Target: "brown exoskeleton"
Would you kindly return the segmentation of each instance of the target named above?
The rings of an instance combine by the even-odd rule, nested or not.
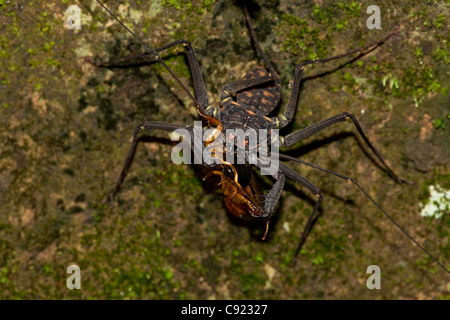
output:
[[[107,67],[135,58],[149,56],[154,56],[182,87],[197,107],[198,112],[207,123],[204,129],[213,128],[213,132],[203,142],[205,148],[215,143],[218,135],[228,129],[255,130],[263,129],[269,132],[284,128],[293,120],[298,100],[303,73],[303,67],[307,65],[326,62],[357,54],[362,55],[377,48],[398,32],[392,32],[382,39],[366,47],[329,58],[305,61],[295,66],[290,96],[283,113],[277,116],[269,116],[278,106],[281,99],[281,79],[265,55],[259,44],[251,23],[249,14],[244,4],[245,16],[252,39],[260,56],[266,66],[253,68],[242,79],[224,85],[220,91],[220,104],[215,106],[210,104],[206,88],[195,53],[189,41],[182,39],[176,40],[155,50],[143,42],[102,4],[96,0],[106,10],[146,48],[144,53],[115,61],[100,63],[90,62],[99,67]],[[218,176],[227,208],[232,215],[242,218],[266,221],[265,239],[269,224],[284,188],[286,178],[300,184],[317,197],[317,201],[309,217],[294,255],[298,254],[306,237],[309,232],[323,197],[319,188],[279,160],[276,173],[272,174],[275,181],[269,192],[263,195],[257,183],[252,177],[252,171],[244,152],[243,164],[235,164],[224,162],[203,165],[209,169],[205,177]],[[410,183],[396,175],[386,163],[383,158],[366,136],[355,116],[347,112],[343,112],[320,122],[286,135],[275,137],[280,147],[290,147],[335,124],[350,120],[367,147],[371,150],[389,175],[398,183]],[[166,64],[158,53],[177,45],[183,45],[192,75],[195,98]],[[193,132],[193,126],[149,121],[138,124],[135,130],[131,147],[119,178],[113,191],[108,198],[112,199],[118,191],[129,169],[140,131],[161,130],[170,132],[181,128]],[[353,183],[399,228],[426,253],[448,272],[446,268],[441,264],[422,247],[383,210],[359,185],[355,180],[280,153],[279,159],[299,162],[329,173]],[[264,157],[254,165],[262,169],[266,164]]]

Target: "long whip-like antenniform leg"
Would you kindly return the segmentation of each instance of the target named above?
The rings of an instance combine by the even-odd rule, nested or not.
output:
[[[163,67],[167,70],[183,89],[188,95],[196,105],[199,112],[202,116],[209,117],[205,110],[204,106],[193,96],[187,88],[181,81],[166,64],[157,51],[152,48],[135,35],[126,25],[122,22],[102,3],[98,0],[95,0],[123,27],[140,43],[146,48],[150,54],[153,54]],[[190,62],[191,62],[192,57],[187,56]],[[194,56],[195,62],[196,64],[197,62]]]
[[[355,179],[336,173],[318,166],[299,159],[282,154],[279,154],[279,158],[281,159],[293,161],[303,164],[322,171],[355,184],[360,191],[386,216],[392,223],[423,251],[441,267],[450,274],[450,271],[442,264],[420,244],[402,227],[369,195],[357,182]],[[304,236],[307,229],[309,223],[309,219],[303,233],[298,248],[297,246],[296,255],[305,241]]]
[[[360,136],[361,136],[365,143],[375,155],[379,161],[383,164],[384,168],[393,179],[400,183],[413,184],[406,180],[399,178],[393,171],[386,163],[383,159],[379,153],[368,139],[361,127],[355,116],[349,113],[344,112],[340,114],[303,129],[290,134],[286,136],[282,140],[282,146],[286,147],[290,147],[303,140],[334,124],[345,121],[350,119],[356,128]]]
[[[185,50],[188,59],[189,67],[191,71],[194,89],[194,92],[198,102],[208,115],[212,117],[212,111],[208,110],[209,102],[208,96],[206,88],[195,53],[190,42],[184,39],[180,39],[169,43],[159,48],[154,49],[155,52],[161,52],[177,45],[182,45]],[[147,57],[152,54],[149,52],[144,52],[139,54],[135,54],[117,59],[101,62],[96,62],[89,58],[85,58],[86,61],[98,67],[106,68],[121,67],[126,64],[141,58]],[[145,63],[159,62],[156,59],[151,61],[146,61]]]

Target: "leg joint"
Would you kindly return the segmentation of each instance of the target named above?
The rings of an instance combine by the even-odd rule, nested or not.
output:
[[[351,119],[355,119],[355,117],[352,113],[344,112],[343,111],[342,115],[345,116],[345,120]]]
[[[191,48],[191,42],[187,40],[181,39],[181,41],[182,45],[186,48]]]

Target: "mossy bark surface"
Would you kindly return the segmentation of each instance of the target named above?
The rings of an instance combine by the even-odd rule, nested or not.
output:
[[[128,151],[135,126],[144,121],[160,121],[192,125],[199,118],[194,103],[159,64],[110,69],[96,68],[83,59],[109,60],[145,50],[94,1],[0,1],[0,297],[4,299],[424,299],[449,299],[449,275],[400,232],[353,184],[295,163],[287,164],[320,188],[324,194],[323,209],[294,266],[290,262],[315,199],[296,183],[287,185],[267,241],[259,241],[265,230],[241,225],[227,215],[221,196],[207,187],[193,166],[172,164],[170,157],[173,144],[164,132],[148,133],[139,144],[131,169],[116,199],[107,205],[101,201],[113,188]],[[439,219],[421,217],[419,203],[426,203],[430,184],[450,190],[450,96],[449,1],[410,1],[380,3],[381,30],[367,28],[369,1],[320,1],[260,0],[251,5],[253,23],[261,45],[281,76],[283,88],[282,111],[288,99],[295,65],[307,59],[326,58],[375,42],[396,28],[400,33],[376,50],[353,62],[337,61],[306,68],[295,119],[282,133],[287,134],[345,111],[355,114],[368,136],[397,174],[415,184],[397,184],[383,171],[350,123],[338,124],[302,142],[287,153],[355,179],[392,217],[446,266],[450,266],[449,217],[448,212]],[[231,1],[108,1],[107,6],[144,41],[154,48],[182,38],[191,41],[199,60],[211,101],[217,105],[221,86],[242,77],[248,71],[262,63],[250,39],[242,9]],[[189,68],[181,46],[160,54],[183,82],[192,87]],[[73,264],[81,266],[82,290],[68,290],[66,269]],[[68,29],[66,9],[75,3],[81,10],[81,30]],[[370,264],[381,268],[381,290],[369,290],[366,285]]]

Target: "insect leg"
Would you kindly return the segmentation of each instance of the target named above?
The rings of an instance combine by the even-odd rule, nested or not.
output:
[[[346,112],[345,112],[325,120],[298,131],[292,133],[288,135],[283,138],[281,143],[283,147],[290,147],[303,140],[334,124],[345,121],[350,119],[356,128],[359,134],[366,144],[372,151],[388,173],[393,179],[400,183],[405,183],[410,184],[412,183],[398,177],[389,166],[385,162],[380,154],[368,139],[361,127],[359,123],[354,115]]]
[[[111,201],[119,190],[122,183],[125,178],[134,156],[138,140],[138,137],[141,130],[147,130],[145,131],[154,130],[173,131],[177,129],[184,128],[193,133],[193,127],[191,126],[173,124],[157,122],[145,122],[137,125],[134,132],[131,146],[129,151],[124,165],[120,175],[113,190],[102,202]]]

